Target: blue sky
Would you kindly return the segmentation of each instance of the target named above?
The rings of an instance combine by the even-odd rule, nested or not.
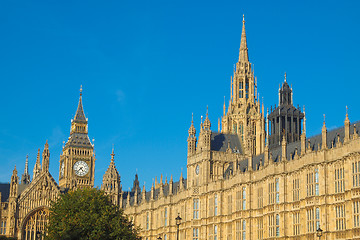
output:
[[[83,100],[85,113],[89,120],[89,137],[95,139],[96,163],[95,184],[100,186],[103,175],[109,164],[112,145],[115,145],[115,163],[120,173],[124,190],[130,188],[137,170],[141,182],[149,189],[154,177],[162,175],[169,177],[172,173],[176,181],[179,177],[182,169],[186,175],[187,132],[193,111],[196,129],[199,130],[200,116],[205,115],[207,104],[213,131],[217,129],[217,119],[221,116],[224,95],[228,103],[230,92],[230,77],[238,57],[243,13],[245,17],[250,60],[254,65],[260,96],[264,98],[265,108],[278,103],[277,91],[286,71],[288,83],[293,84],[295,105],[306,106],[308,136],[320,133],[324,114],[329,129],[342,126],[345,116],[345,105],[349,106],[350,121],[360,120],[360,108],[358,104],[360,52],[360,19],[359,15],[360,1],[257,1],[135,1],[18,1],[2,0],[0,4],[0,99],[1,103],[0,132],[0,182],[8,182],[15,164],[21,174],[24,170],[25,155],[29,153],[30,169],[32,173],[38,147],[42,150],[47,138],[50,145],[50,172],[58,181],[59,161],[62,144],[69,137],[70,121],[75,113],[78,101],[80,84],[83,84]]]

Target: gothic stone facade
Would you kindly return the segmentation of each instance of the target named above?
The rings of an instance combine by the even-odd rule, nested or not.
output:
[[[256,80],[249,61],[244,20],[243,25],[239,57],[231,82],[231,93],[228,107],[224,104],[224,113],[216,132],[211,130],[211,123],[207,114],[200,127],[200,132],[197,137],[195,126],[191,123],[188,140],[187,173],[186,179],[181,175],[179,181],[161,179],[153,184],[150,191],[140,187],[137,174],[131,191],[123,191],[119,174],[115,165],[115,155],[112,151],[109,167],[104,175],[101,188],[109,195],[114,203],[120,206],[134,223],[141,228],[140,233],[143,239],[176,239],[179,229],[179,239],[243,240],[248,239],[314,239],[318,228],[323,229],[323,239],[360,239],[360,139],[358,135],[359,123],[350,124],[347,112],[343,127],[328,132],[324,121],[321,134],[307,139],[305,110],[293,106],[292,91],[287,82],[286,76],[283,84],[279,91],[279,105],[266,114],[258,99]],[[20,183],[15,168],[10,184],[0,185],[1,194],[1,223],[0,234],[16,236],[20,239],[32,239],[38,231],[42,233],[48,216],[49,200],[54,200],[69,189],[81,187],[92,187],[94,183],[95,156],[93,146],[87,137],[87,120],[84,115],[81,95],[79,105],[72,124],[70,137],[63,150],[59,165],[59,184],[57,184],[48,171],[49,159],[50,154],[46,143],[41,164],[39,154],[36,162],[32,182],[27,169],[28,161]],[[181,224],[177,225],[175,220],[177,216],[181,216]]]

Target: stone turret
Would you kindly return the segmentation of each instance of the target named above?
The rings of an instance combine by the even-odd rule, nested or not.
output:
[[[16,220],[15,218],[17,210],[17,206],[16,201],[18,194],[18,178],[16,166],[15,165],[11,179],[10,185],[9,200],[8,219],[7,234],[10,236],[14,236],[15,232],[16,224]]]
[[[46,139],[46,141],[42,155],[42,171],[44,171],[48,172],[49,170],[49,165],[50,155],[48,142]]]
[[[188,156],[195,154],[196,150],[196,141],[197,143],[196,134],[196,130],[193,123],[193,114],[192,117],[191,125],[188,131],[189,135],[187,140],[188,144]]]
[[[211,132],[212,134],[211,127],[211,123],[208,116],[208,111],[207,109],[206,117],[204,121],[205,122],[201,124],[201,126],[199,138],[199,144],[197,150],[200,151],[206,151],[211,149]]]
[[[285,135],[287,143],[291,143],[300,140],[301,136],[301,122],[304,118],[304,114],[299,110],[301,109],[293,107],[293,91],[287,82],[287,76],[285,72],[284,81],[281,88],[279,88],[279,106],[272,109],[269,119],[271,123],[271,129],[270,131],[271,135],[269,139],[269,147],[272,148],[280,145],[284,134]]]
[[[117,170],[114,162],[114,158],[115,154],[114,153],[114,148],[112,151],[110,164],[108,168],[103,177],[101,188],[107,195],[109,195],[115,205],[119,204],[119,194],[121,191],[121,186],[120,175]]]
[[[33,180],[38,176],[41,171],[40,156],[40,149],[38,149],[37,157],[35,165],[33,171]]]

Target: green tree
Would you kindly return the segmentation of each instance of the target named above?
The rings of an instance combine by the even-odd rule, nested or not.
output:
[[[137,230],[124,214],[123,210],[113,204],[103,191],[92,188],[86,188],[68,192],[60,196],[60,197],[57,201],[52,203],[50,210],[50,215],[46,239],[63,240],[80,239],[92,239],[111,240],[115,239],[128,240],[139,240]]]

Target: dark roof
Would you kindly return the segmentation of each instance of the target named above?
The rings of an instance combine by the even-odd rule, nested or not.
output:
[[[336,147],[338,135],[342,144],[343,143],[345,134],[343,126],[338,128],[334,129],[327,132],[327,147],[329,148]],[[294,159],[295,153],[300,154],[301,150],[301,141],[298,141],[287,144],[286,154],[288,160]],[[308,142],[310,139],[310,147],[313,151],[317,151],[322,144],[322,136],[323,135],[319,134],[312,137],[306,139],[306,147],[308,147]],[[272,158],[273,162],[280,162],[282,155],[282,147],[277,145],[273,148],[269,149],[269,153]],[[252,166],[253,170],[258,170],[259,164],[264,165],[264,153],[255,156],[253,156],[252,161]],[[246,171],[248,168],[248,159],[238,162],[236,169],[240,169],[242,171]],[[352,135],[354,131],[354,123],[356,126],[357,133],[359,133],[360,125],[360,121],[350,124],[350,135]],[[233,172],[234,167],[231,163],[224,174],[224,178],[228,178]]]
[[[227,148],[228,148],[228,144],[230,144],[230,147],[233,151],[238,150],[239,153],[243,153],[243,149],[240,142],[239,136],[235,134],[225,134],[216,132],[212,132],[211,137],[211,150],[216,151],[226,152]]]
[[[285,115],[289,115],[289,116],[293,115],[296,116],[300,116],[300,118],[303,118],[304,116],[304,114],[300,111],[301,110],[296,108],[292,105],[280,105],[269,114],[269,118],[277,117],[279,114],[284,116]]]
[[[1,200],[1,202],[7,202],[9,197],[10,189],[10,183],[0,183]]]
[[[65,146],[66,147],[71,146],[80,147],[89,148],[93,148],[93,147],[87,134],[81,133],[72,133],[69,138]]]
[[[85,123],[87,122],[84,112],[82,102],[82,96],[80,95],[78,106],[74,119],[74,121],[81,122],[85,122]]]

